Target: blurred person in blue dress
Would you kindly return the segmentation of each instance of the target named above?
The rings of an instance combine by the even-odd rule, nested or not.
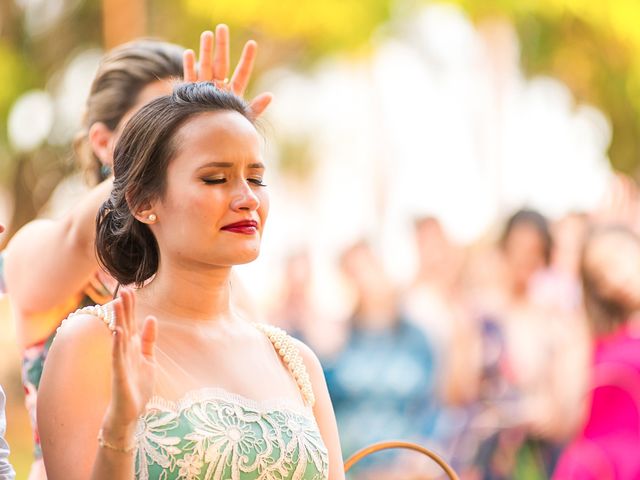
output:
[[[361,448],[374,442],[393,439],[407,440],[433,446],[432,436],[437,414],[437,409],[434,392],[436,368],[433,351],[422,331],[411,323],[400,310],[398,295],[395,287],[370,245],[362,241],[346,249],[341,258],[341,269],[355,294],[355,306],[349,322],[350,328],[340,349],[323,363],[330,393],[336,413],[342,446],[346,458]],[[366,471],[363,478],[423,478],[417,472],[409,473],[411,459],[390,454],[379,454],[364,465]]]

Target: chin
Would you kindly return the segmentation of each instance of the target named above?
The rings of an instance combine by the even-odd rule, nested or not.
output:
[[[245,251],[240,253],[236,256],[231,263],[235,265],[240,265],[249,263],[257,259],[259,255],[259,247],[258,249]]]

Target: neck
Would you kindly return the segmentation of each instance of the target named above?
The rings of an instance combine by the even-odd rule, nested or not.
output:
[[[166,319],[200,321],[214,321],[231,317],[230,300],[230,290],[229,286],[231,267],[219,267],[195,268],[191,265],[169,263],[161,265],[153,280],[138,291],[137,296],[140,305],[152,314],[156,315],[160,321]]]

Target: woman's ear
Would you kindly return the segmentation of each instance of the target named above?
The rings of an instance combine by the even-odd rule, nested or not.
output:
[[[139,204],[133,213],[133,216],[139,221],[148,225],[155,224],[158,220],[157,214],[154,211],[155,206],[154,202],[148,201],[144,201],[143,203]],[[132,204],[127,196],[127,202],[130,206]]]
[[[105,165],[112,166],[113,162],[113,145],[115,134],[107,125],[101,122],[95,122],[89,129],[88,137],[92,150],[99,160]]]
[[[150,210],[145,210],[135,214],[135,218],[142,223],[149,225],[155,224],[158,220],[158,219],[157,215]]]

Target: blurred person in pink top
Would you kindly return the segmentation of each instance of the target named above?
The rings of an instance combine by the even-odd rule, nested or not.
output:
[[[554,473],[554,479],[599,480],[613,479],[617,480],[640,479],[640,331],[637,314],[640,307],[640,238],[626,227],[600,227],[591,232],[584,247],[581,264],[581,273],[584,291],[584,301],[593,337],[593,350],[590,394],[583,428],[564,451]]]

